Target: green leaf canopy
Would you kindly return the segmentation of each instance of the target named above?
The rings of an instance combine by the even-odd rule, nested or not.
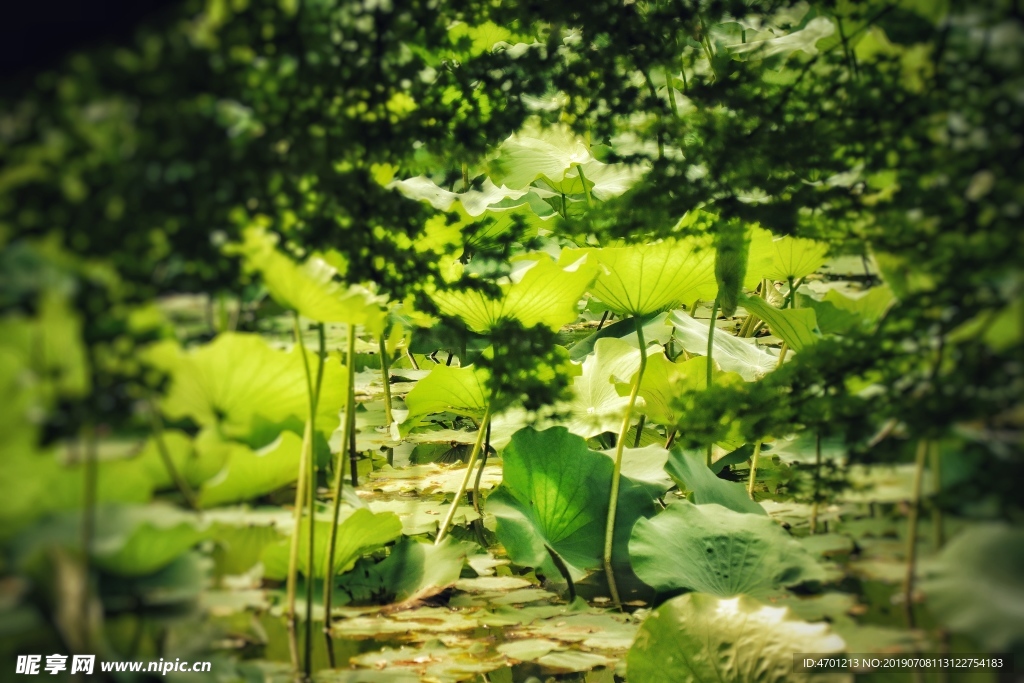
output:
[[[824,570],[799,542],[792,538],[776,523],[767,516],[739,513],[716,504],[694,505],[686,500],[671,505],[653,518],[637,521],[630,543],[630,555],[635,572],[644,582],[661,591],[688,589],[723,597],[745,594],[759,596],[769,594],[783,587],[825,578]]]
[[[539,568],[548,576],[557,576],[558,572],[545,547],[550,546],[560,555],[575,580],[601,565],[613,463],[606,455],[588,449],[585,440],[560,427],[551,428],[540,432],[528,427],[517,432],[503,453],[504,473],[502,485],[488,497],[488,509],[497,519],[497,536],[514,562],[521,565]],[[643,488],[624,478],[621,485],[617,510],[615,543],[617,562],[624,562],[629,532],[637,520],[654,512],[653,501]]]

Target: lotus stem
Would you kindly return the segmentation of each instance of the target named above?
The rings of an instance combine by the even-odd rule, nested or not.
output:
[[[639,318],[634,318],[640,349],[641,358],[636,380],[631,388],[629,399],[615,447],[615,453],[606,527],[603,562],[610,593],[616,607],[621,607],[621,600],[619,595],[612,564],[612,557],[618,497],[620,485],[622,459],[626,440],[633,412],[647,362],[647,354],[642,322]]]
[[[810,522],[810,534],[813,535],[817,533],[819,506],[819,485],[821,464],[822,460],[821,447],[821,435],[820,432],[816,434],[815,451],[815,466],[813,480],[813,493],[812,508]]]
[[[351,418],[355,407],[349,391],[349,399],[346,403],[345,414],[342,425],[342,451],[339,455],[334,470],[332,517],[326,559],[323,602],[324,606],[324,632],[327,643],[328,656],[332,667],[334,658],[330,631],[331,611],[333,599],[334,575],[334,566],[336,550],[337,534],[344,481],[345,448],[350,448],[349,432],[354,422]],[[356,327],[351,323],[348,327],[348,335],[346,357],[347,380],[350,388],[354,385],[355,378],[354,365]]]
[[[307,382],[308,412],[300,457],[300,474],[305,462],[306,476],[303,481],[300,475],[299,489],[304,488],[309,521],[306,581],[306,600],[304,658],[303,664],[305,677],[309,679],[312,673],[312,621],[315,536],[315,488],[316,468],[314,443],[315,433],[315,419],[324,367],[325,343],[325,331],[322,323],[318,323],[318,338],[319,342],[317,375],[314,381],[310,366],[307,351],[301,337],[299,316],[297,312],[293,313],[295,339],[301,353]],[[301,531],[301,513],[302,505],[298,505],[297,522],[293,536],[293,543],[296,559],[298,555],[298,537]],[[292,620],[294,620],[294,608],[295,590],[293,585],[291,597]]]
[[[447,514],[440,527],[434,545],[440,544],[446,536],[451,525],[461,499],[466,493],[471,475],[482,447],[485,436],[490,419],[490,406],[488,405],[485,409],[467,467],[465,475],[449,507]]]
[[[636,429],[634,441],[633,448],[639,448],[641,443],[641,436],[645,425],[646,415],[641,414]]]
[[[379,338],[380,357],[382,376],[384,391],[384,400],[385,420],[390,434],[393,418],[392,407],[392,396],[390,382],[390,360],[385,335],[382,333]],[[390,447],[387,450],[387,461],[389,465],[393,465],[393,457],[394,449]]]
[[[931,448],[931,459],[933,490],[933,503],[932,507],[933,535],[934,544],[936,552],[944,546],[945,540],[945,530],[943,512],[938,503],[937,498],[941,490],[941,454],[937,444],[933,444]]]
[[[297,674],[301,665],[299,653],[296,619],[296,606],[297,576],[299,549],[299,538],[301,527],[302,512],[305,502],[307,471],[307,460],[304,456],[305,433],[304,435],[303,450],[300,456],[298,475],[293,513],[293,523],[294,527],[290,542],[288,570],[286,580],[286,602],[287,624],[289,636],[289,646],[293,668]]]
[[[706,379],[706,389],[710,389],[713,384],[713,345],[719,306],[719,301],[717,296],[713,303],[710,320],[706,356],[707,360]],[[713,448],[713,444],[708,444],[706,451],[706,463],[709,468],[712,464]]]
[[[762,444],[762,440],[757,440],[754,447],[754,451],[752,457],[749,479],[747,488],[749,497],[753,500],[754,496],[753,494],[756,480],[756,476]]]
[[[490,448],[491,430],[491,420],[489,419],[486,424],[486,432],[480,465],[477,471],[473,489],[473,505],[476,512],[482,516],[482,509],[480,503],[481,496],[480,489],[483,473],[486,466]]]
[[[906,624],[909,629],[915,628],[915,618],[913,608],[913,595],[917,552],[918,522],[922,489],[924,465],[929,451],[929,442],[923,439],[918,442],[915,464],[912,494],[908,518],[908,532],[906,554],[906,569],[902,588]]]
[[[92,560],[91,552],[95,535],[98,477],[97,438],[95,426],[89,423],[85,428],[84,469],[83,514],[81,528],[82,562],[83,586],[80,605],[82,624],[81,642],[83,648],[87,649],[91,646],[90,615],[93,595],[90,575]]]
[[[590,208],[593,204],[592,199],[591,192],[586,183],[587,183],[581,163],[577,163],[576,166],[581,182],[583,186],[584,192],[588,206]]]
[[[188,482],[177,470],[163,436],[164,432],[164,427],[154,400],[150,395],[147,399],[147,407],[154,441],[161,459],[169,476],[189,507],[195,510],[199,508],[196,496]]]

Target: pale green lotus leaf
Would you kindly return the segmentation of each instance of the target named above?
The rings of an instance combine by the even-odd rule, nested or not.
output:
[[[697,299],[713,298],[717,290],[714,268],[715,252],[707,239],[690,238],[677,240],[671,239],[653,244],[598,248],[564,249],[559,261],[569,264],[584,255],[592,256],[603,268],[589,291],[617,314],[640,316],[692,303]]]
[[[619,338],[607,337],[598,340],[594,346],[594,353],[584,360],[581,374],[573,379],[573,397],[566,407],[569,413],[565,426],[570,432],[588,439],[607,431],[618,433],[621,427],[626,408],[629,402],[628,396],[622,396],[615,383],[627,380],[636,373],[640,363],[640,350]]]
[[[554,185],[560,183],[575,164],[584,164],[593,160],[589,145],[581,138],[577,136],[564,123],[553,126],[544,127],[530,125],[507,139],[500,146],[496,157],[491,161],[489,173],[494,182],[512,188],[521,189],[542,178]]]
[[[374,513],[365,508],[349,512],[338,525],[333,574],[341,574],[352,569],[359,558],[368,553],[378,550],[402,535],[402,525],[397,515],[389,512]],[[281,581],[287,574],[290,539],[284,539],[266,547],[263,552],[264,577]],[[328,561],[327,554],[331,525],[329,521],[316,520],[314,532],[314,576],[319,579],[327,575]],[[309,576],[308,558],[309,540],[309,518],[303,518],[299,528],[299,553],[298,568],[303,575]]]
[[[595,276],[597,268],[582,258],[564,268],[560,267],[546,255],[530,255],[533,264],[519,274],[517,281],[501,285],[502,295],[495,300],[478,290],[439,291],[432,296],[442,313],[460,318],[475,332],[486,333],[503,320],[516,319],[525,327],[542,325],[554,330],[575,321],[579,314],[578,303]]]
[[[807,674],[794,673],[794,654],[803,652],[826,654],[844,652],[845,642],[830,631],[828,624],[811,624],[794,618],[787,608],[770,607],[748,596],[725,599],[701,593],[690,593],[668,600],[645,620],[627,657],[628,680],[632,683],[805,683],[827,680]],[[850,680],[843,676],[834,680]]]
[[[785,281],[790,278],[797,279],[805,277],[815,272],[825,263],[829,249],[827,244],[814,240],[789,236],[774,238],[770,242],[764,239],[763,234],[769,232],[759,228],[753,228],[751,247],[748,263],[748,276]]]
[[[451,192],[438,186],[425,175],[404,180],[391,182],[387,187],[396,189],[407,198],[428,203],[436,209],[446,212],[451,211],[457,202],[468,216],[477,218],[495,206],[507,199],[518,200],[524,197],[529,191],[496,186],[490,179],[485,179],[480,189],[473,188],[460,193]]]
[[[768,325],[773,333],[780,338],[795,351],[800,351],[814,344],[821,339],[821,335],[814,310],[810,308],[796,308],[780,309],[776,308],[759,297],[742,295],[740,299],[741,303],[748,312],[764,320]]]
[[[1024,577],[1021,572],[1024,561],[1024,530],[1003,523],[987,522],[968,526],[944,547],[919,585],[925,594],[927,607],[950,631],[967,635],[990,652],[1006,652],[1024,646]]]
[[[158,344],[147,350],[145,357],[151,364],[170,374],[171,386],[161,405],[163,412],[173,419],[190,418],[202,426],[216,426],[227,437],[243,438],[251,434],[263,423],[279,423],[294,418],[300,423],[306,419],[309,409],[305,370],[300,350],[294,347],[290,352],[275,350],[260,335],[243,333],[224,333],[205,345],[184,352],[168,341]],[[337,425],[339,412],[347,402],[347,374],[340,364],[328,360],[325,367],[317,413],[317,429],[329,434]],[[311,371],[315,372],[315,353],[310,358]]]
[[[765,59],[781,55],[787,55],[801,50],[812,57],[818,53],[817,42],[832,35],[835,31],[835,25],[828,17],[819,16],[812,19],[802,28],[777,37],[731,44],[726,47],[733,55],[741,55],[759,59]]]
[[[272,443],[256,451],[242,444],[230,444],[230,453],[224,467],[217,475],[203,483],[199,493],[200,506],[207,507],[248,500],[267,494],[295,481],[297,476],[302,447],[302,438],[286,430]]]
[[[741,513],[716,504],[695,505],[684,500],[672,504],[653,518],[637,521],[630,542],[630,555],[635,572],[644,582],[660,591],[687,589],[724,597],[744,594],[758,596],[771,594],[782,588],[810,581],[822,581],[825,571],[812,555],[768,516]]]
[[[740,482],[732,482],[721,479],[706,464],[706,457],[704,451],[691,451],[675,448],[670,452],[666,465],[666,471],[681,488],[691,494],[693,502],[700,504],[717,504],[737,512],[763,515],[767,514],[762,506],[750,499],[745,487]]]
[[[447,536],[441,544],[425,543],[406,537],[396,544],[387,558],[376,567],[385,588],[395,602],[421,600],[436,594],[457,582],[466,559],[466,547]]]
[[[545,546],[550,546],[562,559],[574,579],[582,578],[588,571],[601,566],[613,466],[612,460],[603,454],[589,450],[584,439],[559,426],[541,432],[526,428],[516,433],[503,453],[504,473],[502,485],[487,498],[487,510],[497,518],[497,535],[512,561],[520,565],[538,568],[548,577],[560,575]],[[629,531],[640,517],[653,514],[653,501],[644,489],[625,479],[621,482],[616,518],[615,555],[617,563],[625,564],[625,545],[629,537]]]
[[[245,256],[246,266],[260,273],[270,294],[280,304],[314,321],[361,325],[375,335],[382,331],[386,318],[382,305],[385,300],[360,285],[345,286],[335,279],[336,268],[320,257],[314,256],[300,264],[276,249],[275,241],[267,232],[252,226],[244,232],[242,245],[235,249]]]
[[[650,352],[638,395],[644,399],[639,409],[652,421],[668,426],[676,424],[680,416],[674,401],[683,393],[705,390],[707,383],[707,359],[703,355],[688,360],[672,362],[665,356],[663,348]],[[744,382],[744,378],[735,372],[726,372],[720,369],[715,358],[716,365],[713,369],[712,380],[715,385],[724,385]],[[618,384],[617,389],[621,394],[628,390],[629,384]],[[637,380],[635,374],[630,382]]]
[[[405,399],[409,412],[400,426],[405,433],[420,423],[424,417],[434,413],[449,412],[470,417],[478,420],[482,418],[489,401],[489,393],[486,385],[487,372],[475,366],[455,367],[439,364],[432,369],[429,375],[420,380]]]
[[[775,369],[778,364],[778,358],[765,350],[758,347],[754,341],[739,338],[719,330],[715,335],[713,342],[713,361],[725,371],[737,373],[746,381],[755,381]],[[697,320],[684,313],[675,312],[669,316],[668,322],[675,327],[674,340],[690,354],[706,355],[709,326],[707,321]]]

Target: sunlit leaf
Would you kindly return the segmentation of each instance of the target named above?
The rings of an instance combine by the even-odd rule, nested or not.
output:
[[[748,265],[748,274],[752,277],[758,277],[784,281],[790,278],[797,279],[808,276],[816,271],[825,263],[829,249],[827,244],[809,239],[787,236],[767,241],[763,234],[769,232],[757,227],[752,232],[751,248]]]
[[[516,189],[525,188],[539,178],[544,178],[552,184],[560,183],[574,164],[582,164],[593,160],[588,144],[578,137],[565,124],[546,127],[530,126],[513,135],[503,142],[490,166],[490,176],[496,183]]]
[[[382,299],[363,287],[356,285],[346,287],[334,279],[337,270],[320,257],[311,257],[301,265],[276,249],[274,240],[265,232],[257,228],[248,228],[244,234],[244,242],[238,249],[244,256],[249,267],[259,272],[272,297],[282,305],[311,320],[361,325],[374,334],[381,332],[385,321]]]
[[[405,398],[409,412],[402,424],[402,429],[406,431],[413,428],[425,417],[433,413],[450,412],[481,420],[489,402],[485,371],[474,366],[460,367],[438,365],[433,368],[428,376],[420,380]]]
[[[304,421],[309,411],[305,371],[299,348],[286,352],[275,350],[260,335],[241,333],[223,333],[208,344],[184,352],[169,343],[151,347],[146,356],[153,365],[171,374],[171,386],[160,407],[172,419],[190,418],[201,425],[219,427],[225,436],[243,438],[253,432],[261,421],[279,423],[291,418]],[[347,400],[347,376],[343,367],[335,362],[326,362],[317,414],[318,429],[330,433],[337,425],[338,413]]]
[[[759,348],[753,340],[745,340],[726,333],[715,334],[713,342],[713,361],[726,371],[738,373],[745,381],[754,381],[775,369],[778,363],[777,357]],[[705,321],[695,319],[686,314],[676,312],[669,317],[669,321],[675,328],[675,339],[688,353],[706,355],[709,326]]]
[[[693,303],[695,299],[713,298],[717,289],[714,270],[714,251],[706,241],[694,239],[678,240],[670,239],[655,244],[563,250],[560,263],[570,263],[586,253],[603,267],[590,291],[612,310],[619,314],[639,316]]]
[[[524,327],[543,325],[555,330],[568,323],[575,321],[578,316],[578,303],[595,276],[597,268],[582,259],[562,269],[546,255],[538,255],[534,263],[513,283],[501,285],[502,295],[497,299],[490,298],[483,292],[475,290],[442,291],[434,294],[434,299],[442,313],[461,318],[473,331],[485,333],[504,320],[514,319],[522,323]]]
[[[672,599],[657,609],[645,620],[627,657],[628,676],[631,683],[698,683],[712,681],[719,683],[800,683],[825,680],[820,677],[794,673],[794,653],[809,652],[825,654],[842,652],[846,645],[840,637],[831,633],[828,624],[811,624],[794,618],[788,609],[767,606],[748,596],[723,599],[700,593],[690,593]]]
[[[809,308],[793,309],[795,308],[779,309],[769,304],[762,298],[754,296],[742,296],[740,300],[749,313],[753,314],[764,320],[769,326],[773,334],[779,337],[795,351],[799,351],[816,343],[820,338],[815,311]]]
[[[611,337],[598,340],[594,347],[594,353],[586,358],[582,365],[582,374],[573,379],[573,400],[566,406],[570,413],[565,425],[570,432],[588,438],[610,431],[617,433],[620,429],[629,399],[617,390],[616,383],[631,378],[637,371],[640,361],[640,350],[620,339]]]

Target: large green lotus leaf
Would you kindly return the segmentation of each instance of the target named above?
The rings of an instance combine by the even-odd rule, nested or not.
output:
[[[794,618],[788,609],[767,606],[748,596],[723,599],[700,593],[691,593],[668,600],[645,620],[627,657],[628,680],[632,683],[801,683],[827,680],[793,672],[794,653],[841,653],[845,648],[844,640],[830,632],[828,624],[811,624]]]
[[[376,567],[385,588],[394,601],[420,600],[436,594],[458,581],[467,555],[466,547],[447,536],[441,544],[423,543],[411,538],[405,537],[396,544],[387,558]]]
[[[644,582],[660,591],[686,589],[727,597],[744,594],[756,596],[770,594],[784,587],[826,578],[824,570],[807,550],[767,516],[739,513],[717,504],[695,505],[685,500],[672,504],[653,518],[637,521],[629,545],[634,570]]]
[[[760,348],[751,340],[745,340],[726,333],[717,333],[713,341],[713,359],[723,370],[737,373],[746,381],[755,381],[775,369],[778,363],[777,357]],[[707,322],[695,319],[684,313],[674,312],[669,318],[669,323],[675,327],[675,339],[688,353],[706,355],[709,329]]]
[[[478,420],[482,418],[488,403],[487,372],[474,366],[456,367],[439,364],[432,369],[428,375],[419,381],[405,399],[409,412],[401,426],[403,432],[407,432],[418,424],[425,417],[433,413],[448,412],[471,417]]]
[[[534,263],[513,283],[501,285],[502,295],[497,299],[490,298],[483,291],[467,289],[437,292],[432,296],[442,313],[460,318],[475,332],[486,333],[503,320],[516,319],[525,327],[544,325],[555,331],[576,320],[579,314],[578,303],[595,276],[597,267],[581,259],[563,269],[546,255],[531,255],[536,257]]]
[[[487,508],[497,519],[497,536],[514,563],[539,568],[548,576],[557,576],[558,572],[545,546],[549,546],[559,553],[573,578],[582,578],[588,571],[601,566],[613,464],[606,455],[588,450],[585,440],[561,427],[554,427],[540,432],[528,427],[516,433],[503,453],[504,468],[502,485],[488,497]],[[654,513],[653,501],[644,489],[624,479],[620,488],[616,519],[615,545],[618,562],[624,562],[629,533],[637,519]]]
[[[669,451],[658,444],[650,444],[639,448],[624,447],[621,466],[621,475],[646,490],[651,498],[658,498],[665,494],[675,484],[665,469],[669,456]],[[614,460],[615,449],[600,451]],[[634,440],[627,440],[631,445]],[[635,431],[631,438],[635,439]]]
[[[183,352],[167,341],[151,347],[146,355],[148,361],[171,375],[171,386],[162,404],[163,411],[173,419],[190,418],[202,426],[218,426],[226,437],[244,438],[263,422],[280,423],[292,418],[303,421],[308,413],[307,385],[302,356],[298,347],[286,352],[273,349],[259,334],[223,333],[207,345]],[[337,426],[338,414],[347,401],[347,374],[340,364],[328,361],[325,366],[317,415],[318,430],[328,433]],[[315,366],[315,357],[310,357],[310,365]]]
[[[614,312],[625,315],[640,316],[692,303],[697,298],[705,299],[714,297],[717,290],[714,268],[715,254],[707,240],[697,239],[674,240],[670,239],[655,244],[562,250],[561,263],[572,263],[586,253],[596,260],[603,267],[590,291]]]
[[[587,439],[607,431],[618,433],[629,401],[628,397],[620,395],[615,383],[627,380],[637,372],[640,362],[640,350],[617,337],[600,338],[594,346],[595,351],[582,363],[582,373],[573,379],[573,398],[567,407],[570,414],[565,426],[571,432]]]
[[[208,507],[249,500],[271,492],[296,480],[302,447],[302,439],[292,432],[284,431],[275,441],[261,449],[255,451],[242,444],[229,444],[230,454],[224,467],[218,474],[204,483],[199,492],[199,502],[201,506]]]
[[[818,328],[815,312],[812,308],[788,309],[778,309],[759,297],[743,295],[739,300],[747,311],[766,321],[772,332],[786,343],[795,351],[799,351],[816,343],[820,338],[820,332]]]
[[[748,263],[748,276],[752,278],[765,278],[784,281],[790,278],[797,279],[808,276],[816,271],[825,263],[829,249],[827,244],[809,239],[788,236],[773,239],[769,242],[763,238],[763,233],[769,232],[755,227],[752,237]]]
[[[927,597],[926,607],[951,631],[968,635],[990,652],[1003,652],[1024,646],[1024,574],[1020,571],[1024,564],[1024,530],[1001,523],[986,523],[969,526],[950,541],[942,550],[920,587]]]
[[[383,300],[364,287],[356,285],[347,287],[334,279],[338,271],[321,258],[313,256],[301,265],[276,249],[274,239],[263,230],[253,227],[245,231],[242,245],[237,249],[245,256],[247,267],[259,271],[270,294],[280,304],[314,321],[363,325],[370,332],[377,334],[382,332],[386,317],[381,305]]]
[[[750,499],[744,486],[737,482],[729,482],[718,477],[706,464],[705,453],[674,448],[669,454],[666,470],[681,488],[692,493],[693,501],[699,504],[717,504],[738,512],[766,515],[764,509],[757,503]]]
[[[594,159],[586,142],[577,136],[564,124],[542,128],[534,124],[511,136],[499,147],[497,156],[490,162],[489,175],[496,183],[516,189],[525,188],[541,177],[553,185],[562,182],[566,174],[574,164],[584,164]]]
[[[338,525],[334,568],[334,574],[341,574],[352,569],[358,559],[365,554],[379,549],[402,535],[402,524],[397,515],[389,512],[374,513],[364,508],[356,510],[343,519]],[[278,580],[284,579],[287,574],[290,540],[286,539],[265,547],[262,557],[267,578]],[[314,576],[321,579],[326,575],[329,538],[331,522],[316,520],[314,545]],[[302,574],[308,576],[309,518],[303,518],[300,527],[298,568]]]
[[[451,192],[438,186],[424,175],[404,180],[391,182],[387,187],[396,189],[407,198],[428,203],[436,209],[446,212],[451,211],[457,201],[462,210],[471,217],[479,217],[496,205],[507,199],[518,200],[524,197],[528,191],[496,186],[490,179],[485,179],[480,189],[473,188],[461,193]]]
[[[553,191],[552,196],[562,193],[568,195],[590,193],[592,197],[605,201],[623,194],[636,184],[650,168],[646,165],[631,165],[618,163],[608,164],[595,160],[578,165],[575,165],[567,172],[561,182],[551,184]],[[585,184],[580,177],[580,167],[582,167]],[[542,190],[534,190],[544,197],[546,192]]]
[[[707,359],[703,355],[681,362],[668,361],[663,349],[650,353],[639,392],[644,401],[639,409],[653,421],[665,425],[675,425],[678,421],[679,415],[675,405],[676,399],[681,393],[705,390],[707,383]],[[742,376],[734,372],[724,372],[716,366],[713,370],[712,382],[716,385],[721,385],[744,382]],[[620,384],[616,387],[621,394],[631,385]],[[630,381],[636,381],[635,374]]]

